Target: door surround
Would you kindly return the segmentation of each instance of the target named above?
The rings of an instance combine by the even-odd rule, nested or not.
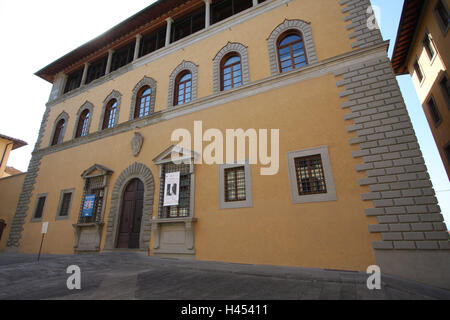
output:
[[[130,181],[136,178],[140,179],[144,186],[144,196],[143,211],[139,244],[139,250],[145,251],[149,250],[151,231],[151,221],[153,213],[154,193],[154,178],[150,169],[143,164],[135,162],[121,173],[115,183],[112,191],[106,232],[106,236],[104,250],[115,250],[117,246],[117,242],[121,215],[123,195],[125,189]]]

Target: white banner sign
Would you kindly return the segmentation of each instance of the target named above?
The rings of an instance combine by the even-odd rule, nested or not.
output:
[[[173,173],[167,173],[165,176],[164,200],[164,207],[171,206],[177,206],[179,205],[179,201],[180,179],[180,172],[175,172]]]

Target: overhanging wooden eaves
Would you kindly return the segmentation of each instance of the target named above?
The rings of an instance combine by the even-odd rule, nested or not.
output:
[[[413,44],[414,37],[418,26],[423,9],[425,8],[426,0],[405,0],[399,26],[393,55],[391,60],[394,71],[396,75],[408,74],[407,65],[407,58]]]
[[[197,2],[197,0],[159,0],[97,37],[74,50],[48,65],[34,74],[52,83],[55,75],[85,58],[107,47],[116,41],[131,34],[152,21],[170,12],[183,4],[190,2]]]

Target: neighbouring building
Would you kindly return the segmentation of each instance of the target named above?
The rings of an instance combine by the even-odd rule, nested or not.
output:
[[[21,173],[20,171],[12,167],[8,167],[7,164],[11,151],[12,151],[27,145],[27,143],[21,140],[17,139],[1,134],[0,135],[0,150],[1,154],[0,167],[0,178],[6,177]]]
[[[12,151],[27,145],[24,141],[0,134],[0,150],[1,154],[0,171],[0,252],[5,248],[7,239],[9,233],[10,225],[16,209],[19,196],[20,195],[25,175],[20,171],[12,167],[8,167],[7,164],[11,151]]]
[[[450,27],[450,0],[431,0],[427,1],[405,0],[392,61],[394,72],[398,75],[410,74],[430,127],[448,176],[450,179],[450,80],[448,69],[450,62],[450,40],[448,35]]]
[[[96,38],[40,70],[36,75],[53,84],[39,134],[14,217],[7,244],[7,251],[35,252],[39,250],[42,222],[50,222],[42,252],[59,254],[135,250],[157,256],[244,263],[281,265],[365,271],[369,265],[378,264],[384,272],[450,288],[449,238],[416,137],[387,54],[388,44],[368,21],[372,21],[368,0],[214,0],[160,0]],[[249,149],[259,150],[259,159],[255,165],[252,153],[239,153],[238,128],[246,131]],[[219,148],[222,135],[236,144],[226,150]],[[186,138],[187,132],[195,143],[179,145],[173,136]],[[218,160],[211,164],[203,158],[212,154]],[[272,164],[278,168],[270,175],[264,175]],[[221,162],[231,151],[237,155]],[[263,157],[266,144],[269,158]],[[250,146],[255,136],[258,144]]]

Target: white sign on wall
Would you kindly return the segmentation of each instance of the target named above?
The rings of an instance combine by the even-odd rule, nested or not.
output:
[[[180,179],[180,172],[176,172],[172,173],[168,173],[165,175],[164,198],[164,207],[171,206],[178,206],[179,204]]]
[[[47,232],[49,223],[47,222],[43,222],[41,232],[41,234],[46,234]]]

